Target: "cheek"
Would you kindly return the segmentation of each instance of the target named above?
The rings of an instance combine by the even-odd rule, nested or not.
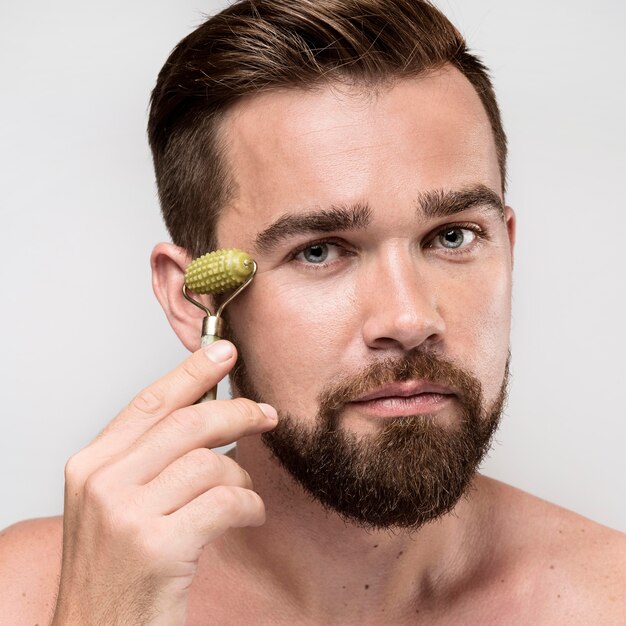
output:
[[[511,292],[511,269],[499,259],[483,267],[477,279],[459,278],[455,289],[448,293],[456,293],[454,298],[446,298],[440,309],[446,322],[447,335],[445,343],[452,357],[477,376],[483,385],[485,396],[489,398],[494,397],[499,391],[509,350],[510,338]]]
[[[248,372],[267,401],[280,407],[288,405],[290,411],[306,413],[317,410],[316,399],[325,386],[340,373],[340,357],[349,339],[349,323],[354,316],[353,299],[347,291],[335,285],[316,286],[292,282],[279,285],[265,278],[255,285],[255,291],[230,309],[230,322],[245,354]]]

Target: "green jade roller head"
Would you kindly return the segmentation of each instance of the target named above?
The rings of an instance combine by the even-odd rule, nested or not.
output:
[[[257,264],[246,252],[233,248],[215,250],[194,260],[186,269],[182,291],[185,298],[206,313],[202,326],[201,346],[205,347],[221,338],[223,325],[222,312],[227,305],[250,284],[257,270]],[[217,295],[234,290],[219,307],[215,315],[206,306],[189,295],[189,291],[198,294]],[[216,398],[217,387],[215,387],[202,397],[202,401]]]
[[[206,316],[203,322],[202,337],[202,347],[220,338],[223,323],[221,316],[224,309],[251,281],[257,269],[255,262],[246,252],[233,248],[215,250],[194,260],[186,269],[184,279],[183,294],[186,299],[205,312]],[[234,290],[220,306],[215,315],[203,304],[192,298],[188,293],[217,295]]]

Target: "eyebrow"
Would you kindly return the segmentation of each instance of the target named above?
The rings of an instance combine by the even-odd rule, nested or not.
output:
[[[297,214],[286,214],[280,217],[269,226],[257,234],[255,241],[255,246],[258,251],[267,253],[277,246],[281,241],[291,236],[304,233],[344,231],[363,229],[371,222],[371,208],[363,203],[357,203],[349,206],[334,206],[329,209]]]
[[[353,205],[335,206],[327,209],[298,213],[288,213],[281,216],[266,228],[259,232],[255,238],[255,247],[258,252],[269,253],[284,240],[292,236],[307,233],[337,232],[364,229],[369,225],[372,219],[372,208],[365,203],[357,203]],[[436,219],[450,216],[478,206],[483,206],[488,210],[494,211],[504,219],[504,207],[499,195],[485,185],[480,184],[469,188],[451,191],[436,190],[420,193],[416,203],[417,214],[427,219]]]
[[[416,207],[418,214],[428,219],[436,219],[451,216],[478,206],[483,206],[486,210],[494,211],[504,220],[504,207],[500,196],[486,185],[479,184],[465,189],[450,191],[437,190],[425,192],[419,194]]]

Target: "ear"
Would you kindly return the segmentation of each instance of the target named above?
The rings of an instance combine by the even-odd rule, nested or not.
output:
[[[516,236],[516,217],[513,208],[509,206],[505,206],[505,221],[507,229],[510,246],[511,254],[511,266],[513,269],[514,261],[514,251]]]
[[[205,315],[203,311],[185,299],[182,292],[184,281],[184,272],[192,259],[186,250],[172,244],[164,243],[158,243],[151,253],[152,282],[153,290],[166,315],[171,326],[176,334],[188,350],[195,351],[200,348],[202,321]],[[209,296],[194,295],[192,297],[211,309],[213,304]]]

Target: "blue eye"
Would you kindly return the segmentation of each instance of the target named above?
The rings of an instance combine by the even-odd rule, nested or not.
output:
[[[313,243],[300,250],[293,258],[303,264],[316,265],[325,265],[337,261],[340,257],[345,256],[346,251],[341,245],[330,242]]]
[[[439,242],[443,248],[452,249],[457,249],[469,245],[476,239],[477,235],[475,231],[465,228],[455,227],[453,228],[447,228],[439,232],[435,240]]]
[[[319,243],[310,246],[301,251],[296,258],[301,256],[306,262],[316,264],[322,263],[326,261],[329,255],[329,245],[326,243]]]

